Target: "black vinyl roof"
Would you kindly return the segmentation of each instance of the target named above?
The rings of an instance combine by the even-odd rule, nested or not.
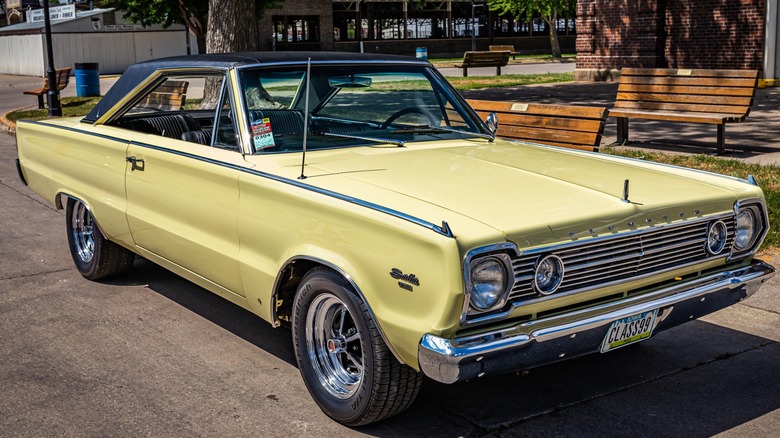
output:
[[[228,69],[241,66],[283,63],[297,64],[304,63],[311,59],[312,63],[329,62],[370,62],[374,61],[408,63],[410,62],[428,66],[428,62],[408,56],[377,54],[365,54],[346,52],[244,52],[242,53],[226,53],[178,56],[158,59],[142,62],[129,67],[87,116],[83,118],[82,122],[93,123],[99,119],[100,115],[104,114],[139,84],[159,70],[177,68],[217,68]]]

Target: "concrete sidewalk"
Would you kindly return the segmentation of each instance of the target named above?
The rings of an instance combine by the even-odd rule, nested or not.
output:
[[[751,112],[745,122],[726,124],[726,156],[752,163],[780,165],[780,88],[758,89]],[[463,95],[469,98],[505,101],[604,106],[608,108],[613,105],[617,91],[617,83],[567,82],[563,83],[517,86],[464,91]],[[631,120],[631,142],[630,147],[672,153],[713,154],[716,148],[716,127],[712,125],[675,123],[645,120]],[[22,108],[36,108],[36,97],[22,94],[23,90],[40,87],[43,82],[43,78],[0,74],[0,115]],[[574,71],[574,62],[557,63],[515,63],[502,68],[502,74],[525,74]],[[607,122],[601,146],[610,145],[616,141],[616,119],[610,118]],[[495,67],[469,69],[469,76],[495,76]],[[101,92],[105,94],[116,81],[117,76],[100,78]],[[442,74],[448,77],[462,77],[462,70],[454,67],[440,67]],[[62,97],[75,96],[75,79],[62,93]],[[0,120],[0,132],[6,132],[9,127]]]

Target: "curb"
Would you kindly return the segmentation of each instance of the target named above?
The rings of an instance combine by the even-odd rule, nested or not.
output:
[[[0,127],[4,127],[7,134],[13,134],[15,133],[15,129],[16,123],[11,121],[6,118],[7,114],[4,114],[0,115]]]

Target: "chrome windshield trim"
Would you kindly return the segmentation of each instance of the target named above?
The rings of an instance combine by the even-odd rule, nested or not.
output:
[[[173,154],[221,166],[289,185],[357,205],[395,217],[428,229],[440,235],[450,238],[456,238],[449,226],[444,221],[440,226],[408,214],[367,201],[318,187],[306,184],[302,182],[245,167],[192,154],[172,149],[140,142],[131,141],[101,134],[93,133],[65,126],[59,126],[47,123],[35,121],[28,121],[27,123],[89,135],[133,145]]]

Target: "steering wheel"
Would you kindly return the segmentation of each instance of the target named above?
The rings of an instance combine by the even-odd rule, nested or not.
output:
[[[428,120],[430,126],[434,126],[438,123],[436,117],[433,113],[428,110],[422,108],[416,107],[410,107],[401,110],[395,113],[388,117],[386,121],[381,124],[380,129],[385,129],[389,127],[394,121],[403,116],[414,113],[419,114],[425,116]]]

